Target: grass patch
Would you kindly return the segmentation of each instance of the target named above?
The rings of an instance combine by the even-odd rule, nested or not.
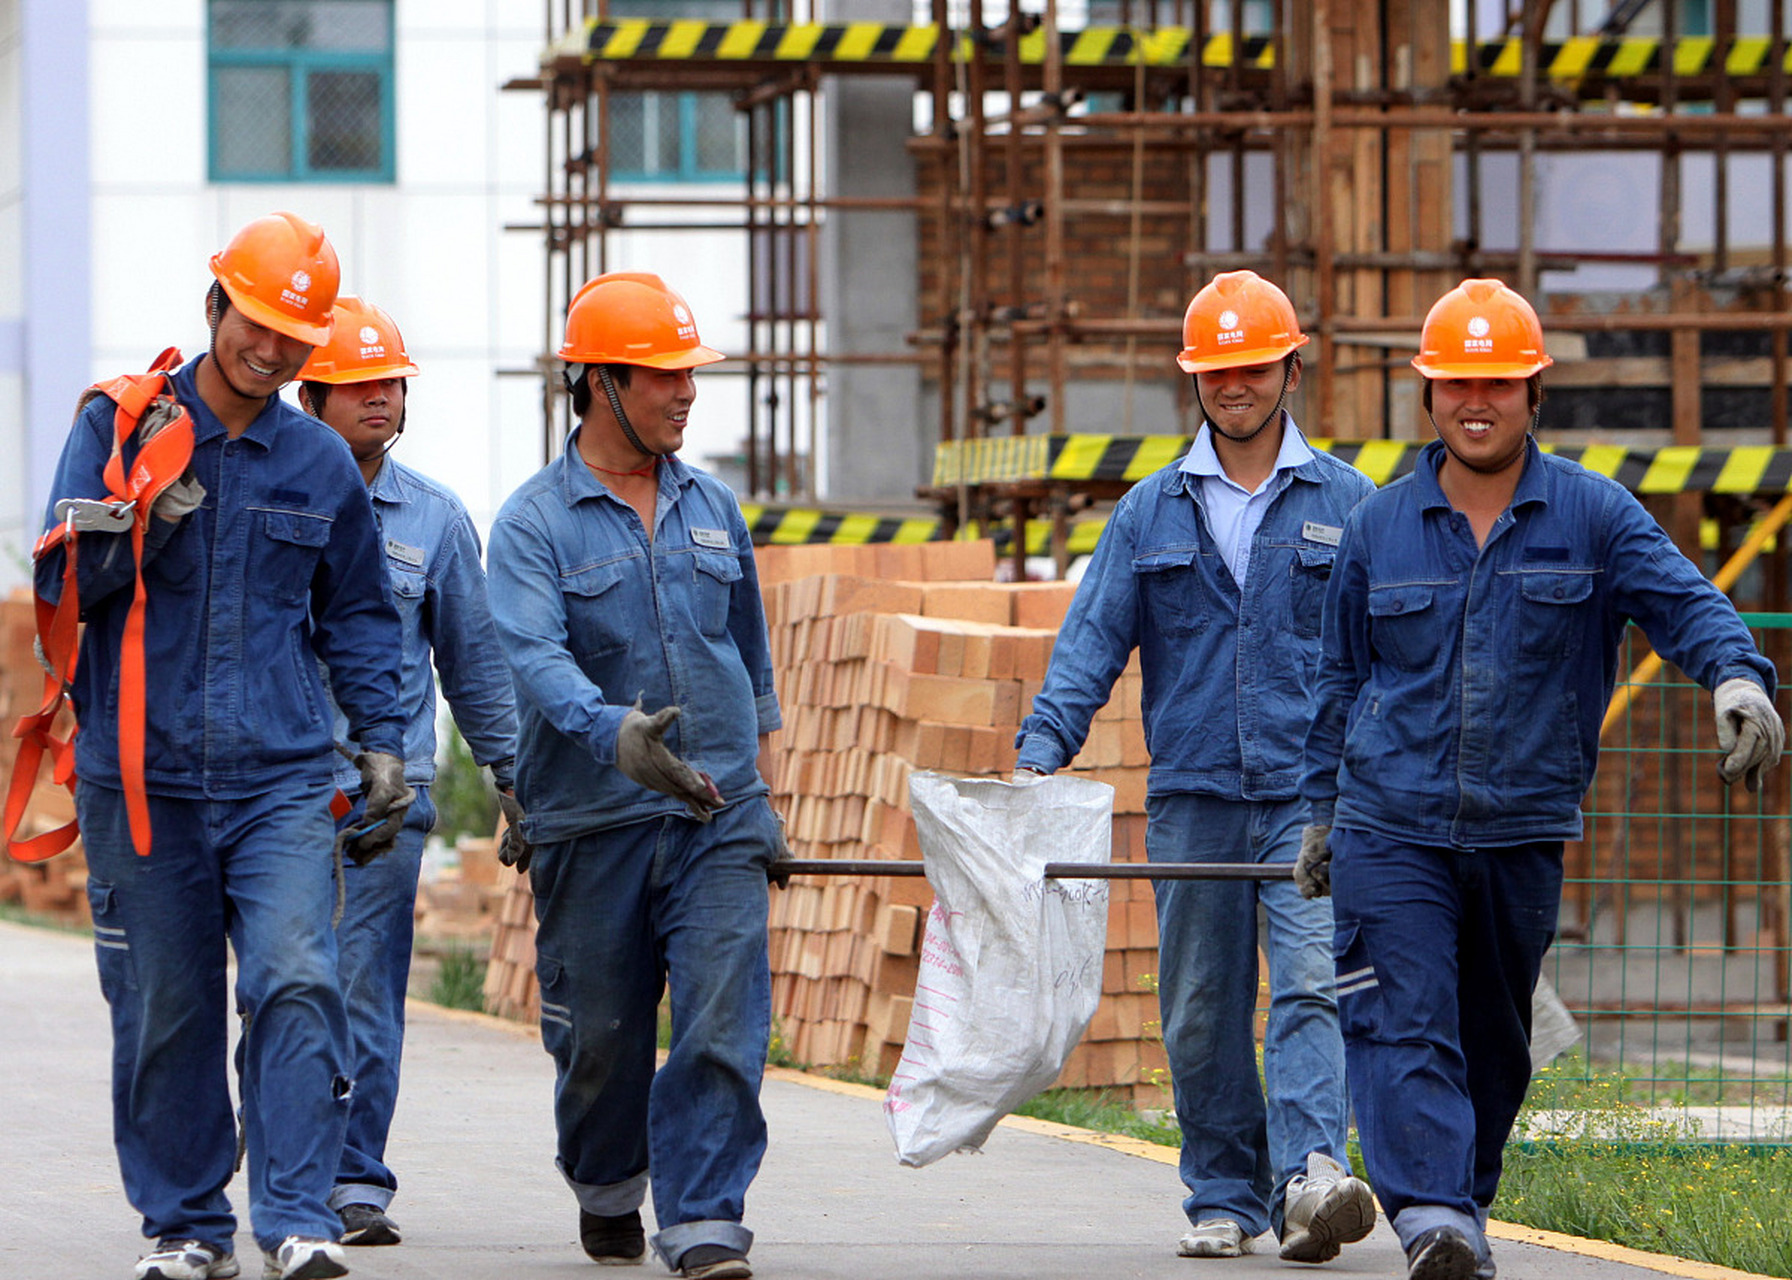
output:
[[[1673,1254],[1764,1275],[1792,1278],[1792,1221],[1784,1213],[1792,1181],[1792,1150],[1710,1144],[1694,1145],[1583,1141],[1508,1146],[1500,1193],[1492,1211],[1495,1218],[1654,1252]]]
[[[30,912],[16,902],[0,902],[0,921],[8,922],[63,933],[91,937],[93,932],[88,925],[74,923],[66,918]]]
[[[1172,1118],[1161,1120],[1134,1110],[1126,1100],[1106,1090],[1070,1089],[1052,1089],[1038,1095],[1015,1110],[1015,1114],[1100,1132],[1118,1134],[1171,1147],[1180,1146],[1180,1130]]]
[[[443,1007],[483,1012],[484,1008],[483,988],[488,965],[485,957],[465,946],[453,946],[442,953],[438,971],[429,989],[428,1000]]]

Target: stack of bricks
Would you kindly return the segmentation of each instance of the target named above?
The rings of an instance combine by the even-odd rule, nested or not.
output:
[[[1051,649],[1075,588],[1059,583],[1012,585],[994,583],[995,553],[988,541],[851,547],[814,545],[760,548],[758,560],[785,728],[774,737],[769,779],[794,858],[920,860],[907,780],[916,769],[1006,779],[1014,769],[1016,732],[1043,680]],[[770,931],[773,1007],[785,1053],[796,1061],[883,1076],[894,1069],[906,1037],[931,889],[920,877],[808,876],[771,895]],[[1111,880],[1103,1002],[1058,1082],[1067,1087],[1098,1087],[1163,1106],[1157,1075],[1164,1065],[1150,980],[1156,969],[1156,926],[1149,881]],[[1144,797],[1147,762],[1140,719],[1137,662],[1121,677],[1071,770],[1115,787],[1114,860],[1144,861]],[[529,1020],[539,1016],[539,996],[532,971],[534,918],[527,879],[506,871],[485,991],[488,1011]]]
[[[19,743],[10,732],[21,716],[37,711],[43,696],[43,673],[33,654],[35,623],[33,600],[30,591],[19,588],[0,603],[0,725],[0,779],[10,778]],[[86,866],[78,839],[69,851],[41,863],[21,864],[0,857],[0,902],[17,902],[26,912],[68,924],[88,925],[92,918],[85,888]],[[58,827],[74,818],[72,793],[50,780],[50,767],[47,761],[42,765],[18,834],[23,838]],[[66,712],[56,729],[65,734],[72,721]]]
[[[995,584],[993,546],[986,542],[867,547],[762,548],[759,561],[784,721],[771,771],[774,804],[785,817],[791,854],[798,859],[920,859],[910,808],[907,779],[915,769],[1006,779],[1014,769],[1016,731],[1040,687],[1073,587],[1063,584]],[[872,1076],[891,1073],[905,1042],[931,889],[918,877],[798,877],[771,901],[772,1003],[789,1056],[804,1063],[847,1067]],[[1156,930],[1150,883],[1112,880],[1103,1000],[1087,1035],[1059,1078],[1063,1086],[1101,1087],[1162,1103],[1154,1072],[1164,1065],[1149,980],[1156,968]],[[1146,755],[1140,718],[1137,660],[1122,675],[1070,770],[1114,786],[1113,858],[1143,862]]]

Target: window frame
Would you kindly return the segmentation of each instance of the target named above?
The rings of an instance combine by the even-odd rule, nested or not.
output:
[[[385,0],[386,46],[383,51],[316,50],[303,48],[219,49],[212,44],[212,0],[206,2],[207,77],[207,174],[211,183],[311,183],[315,184],[396,183],[395,67],[396,61],[395,0]],[[287,72],[291,138],[290,164],[283,170],[224,172],[221,166],[217,73],[221,70],[278,68]],[[363,169],[313,169],[309,161],[311,121],[308,114],[310,77],[317,72],[374,73],[379,89],[380,165]]]

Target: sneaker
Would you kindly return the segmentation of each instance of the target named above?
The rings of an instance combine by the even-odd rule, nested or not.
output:
[[[1360,1241],[1372,1231],[1376,1217],[1373,1197],[1368,1185],[1330,1157],[1318,1152],[1309,1153],[1306,1175],[1296,1175],[1287,1186],[1284,1201],[1284,1224],[1279,1255],[1282,1260],[1321,1264],[1338,1256],[1343,1245]]]
[[[752,1270],[745,1256],[732,1246],[705,1244],[692,1247],[681,1254],[678,1275],[689,1280],[750,1280]]]
[[[1183,1257],[1208,1258],[1236,1257],[1253,1252],[1253,1238],[1245,1234],[1237,1222],[1229,1219],[1211,1219],[1198,1224],[1179,1240],[1177,1254]]]
[[[401,1244],[402,1236],[397,1224],[379,1207],[369,1203],[352,1203],[342,1206],[339,1212],[343,1225],[340,1244],[351,1246],[383,1246]]]
[[[1408,1264],[1408,1280],[1473,1280],[1482,1265],[1475,1247],[1461,1229],[1447,1225],[1441,1225],[1422,1232],[1406,1249]]]
[[[158,1241],[155,1250],[141,1258],[135,1267],[135,1280],[226,1280],[239,1274],[239,1265],[233,1254],[224,1247],[192,1239],[165,1237]]]
[[[596,1215],[580,1210],[579,1231],[581,1243],[588,1256],[601,1265],[638,1265],[644,1261],[646,1252],[645,1237],[641,1216],[638,1210],[615,1216]]]
[[[276,1250],[264,1253],[263,1280],[326,1280],[348,1274],[346,1256],[338,1243],[324,1239],[294,1235],[286,1238]]]

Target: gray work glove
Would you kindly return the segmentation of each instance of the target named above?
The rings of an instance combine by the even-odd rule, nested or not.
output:
[[[344,854],[358,866],[363,866],[393,849],[415,794],[404,779],[404,761],[394,754],[365,750],[353,758],[361,777],[363,794],[366,798],[361,828],[346,842]]]
[[[1331,826],[1310,824],[1303,827],[1299,853],[1294,866],[1293,877],[1302,897],[1312,899],[1328,896],[1331,892],[1330,877],[1331,854],[1328,843]]]
[[[682,712],[678,706],[667,706],[650,716],[643,712],[638,698],[635,707],[626,714],[619,730],[616,747],[616,764],[619,770],[637,784],[683,802],[694,820],[707,823],[723,803],[723,798],[708,776],[697,771],[667,748],[663,739],[667,729]]]
[[[513,866],[520,874],[528,871],[533,852],[533,844],[523,835],[522,826],[525,816],[523,808],[512,792],[506,790],[498,792],[498,799],[506,824],[500,842],[498,853],[500,863],[505,866]]]
[[[767,877],[770,884],[782,889],[788,889],[791,874],[788,865],[793,859],[786,840],[785,823],[783,815],[773,810],[776,823],[775,844],[772,858],[767,867]]]
[[[1718,765],[1719,776],[1727,786],[1742,778],[1750,792],[1758,791],[1764,776],[1777,762],[1785,747],[1785,728],[1772,702],[1761,685],[1745,677],[1733,677],[1719,685],[1713,694],[1718,744],[1724,754]]]
[[[201,505],[207,491],[190,470],[178,480],[168,485],[153,502],[151,512],[156,518],[172,523],[177,523]]]

